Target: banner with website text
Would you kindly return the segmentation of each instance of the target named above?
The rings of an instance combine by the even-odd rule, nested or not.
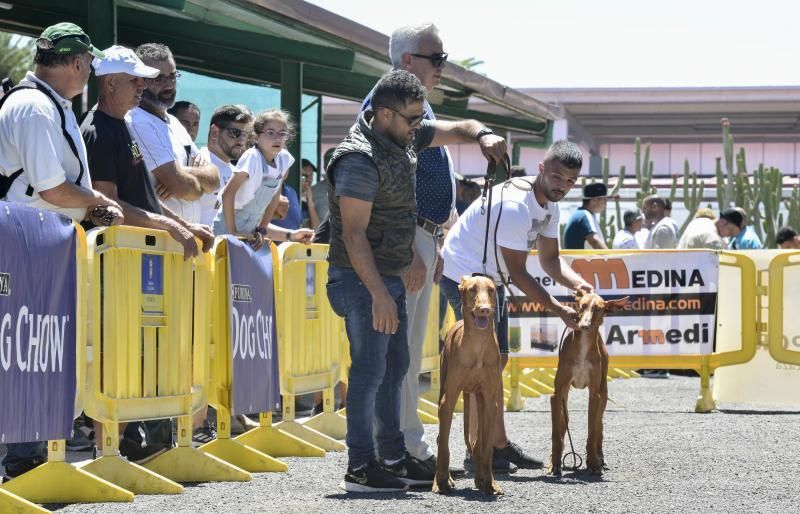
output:
[[[622,310],[606,316],[601,331],[609,356],[619,356],[712,354],[714,346],[719,259],[713,251],[683,251],[679,252],[646,252],[597,256],[575,255],[561,255],[605,300],[629,296],[629,304]],[[509,343],[512,356],[545,357],[556,356],[565,324],[541,304],[531,301],[511,285],[515,301],[509,301]],[[577,302],[567,288],[559,285],[542,270],[537,255],[528,257],[527,268],[534,279],[559,301],[577,309]]]

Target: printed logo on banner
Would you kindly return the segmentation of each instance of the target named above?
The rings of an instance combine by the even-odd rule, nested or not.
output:
[[[632,254],[611,258],[600,257],[592,259],[564,256],[576,272],[596,288],[605,299],[612,299],[629,296],[630,301],[623,310],[607,316],[601,331],[610,355],[663,355],[708,354],[713,351],[715,333],[718,271],[718,257],[711,252],[684,252],[671,254],[667,261],[662,255],[646,254]],[[563,322],[542,303],[531,301],[512,286],[512,294],[516,301],[509,302],[509,340],[512,353],[535,356],[552,356],[557,354],[559,342],[564,326]],[[528,260],[527,267],[534,279],[560,302],[577,310],[578,304],[567,289],[557,284],[541,270],[537,258],[533,257]]]
[[[141,254],[141,307],[143,312],[159,313],[163,311],[163,255]]]
[[[10,273],[0,273],[0,296],[10,296],[10,285],[11,277]]]
[[[251,290],[249,285],[233,284],[232,289],[232,302],[240,302],[251,303],[252,299]]]

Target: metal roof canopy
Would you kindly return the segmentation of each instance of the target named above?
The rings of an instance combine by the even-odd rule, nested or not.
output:
[[[180,68],[234,81],[281,86],[282,104],[299,121],[301,92],[312,93],[360,101],[389,67],[387,36],[312,4],[302,1],[285,2],[268,0],[60,0],[4,0],[0,9],[0,29],[37,37],[46,26],[63,21],[71,21],[85,28],[97,46],[104,48],[116,42],[133,47],[145,42],[162,42],[170,47]],[[561,108],[535,99],[448,61],[441,84],[428,97],[439,115],[454,118],[475,118],[497,128],[523,133],[535,140],[544,141],[550,122],[562,115]],[[290,151],[300,156],[298,137]],[[293,166],[291,182],[296,182],[297,166]],[[471,95],[479,101],[470,103]]]

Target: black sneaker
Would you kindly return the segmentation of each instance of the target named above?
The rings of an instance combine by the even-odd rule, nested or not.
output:
[[[87,451],[93,448],[95,443],[94,438],[95,433],[92,427],[88,426],[80,416],[74,420],[73,425],[72,437],[66,441],[66,447],[67,451]]]
[[[160,455],[166,452],[169,448],[161,444],[146,444],[139,442],[127,437],[123,437],[119,444],[119,451],[121,455],[125,457],[130,461],[140,465],[146,464]]]
[[[214,426],[207,422],[201,426],[193,430],[192,441],[193,445],[197,445],[200,446],[212,442],[216,437],[216,430]]]
[[[518,467],[524,469],[541,469],[543,466],[543,462],[525,453],[523,449],[518,445],[510,441],[509,440],[505,448],[501,449],[493,448],[493,457],[499,457],[509,461],[516,465]]]
[[[403,492],[408,489],[408,485],[387,470],[376,461],[372,460],[367,465],[355,470],[349,467],[343,481],[339,487],[347,492],[364,493]]]
[[[435,474],[437,466],[437,457],[434,455],[421,462]],[[451,466],[449,469],[450,475],[453,477],[461,477],[465,475],[467,471],[463,468],[455,468]]]
[[[402,481],[410,486],[432,486],[435,475],[435,469],[431,470],[424,462],[412,457],[406,452],[404,458],[395,464],[382,464],[384,468]]]
[[[518,471],[518,466],[497,454],[495,449],[492,458],[492,468],[493,474],[512,474]],[[463,464],[466,472],[474,472],[474,467],[471,454],[467,453]]]
[[[34,458],[22,460],[14,463],[5,464],[5,474],[2,478],[2,482],[7,482],[33,469],[46,462],[46,459],[38,458],[34,457]]]

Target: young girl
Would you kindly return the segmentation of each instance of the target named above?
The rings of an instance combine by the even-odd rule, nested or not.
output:
[[[271,109],[260,113],[254,118],[255,146],[242,153],[232,177],[222,192],[222,204],[214,221],[214,231],[216,235],[229,234],[249,238],[257,251],[263,244],[265,236],[277,242],[288,241],[310,243],[314,232],[308,229],[288,230],[269,224],[278,204],[282,183],[295,159],[284,147],[291,137],[294,126],[288,112],[278,109]]]

